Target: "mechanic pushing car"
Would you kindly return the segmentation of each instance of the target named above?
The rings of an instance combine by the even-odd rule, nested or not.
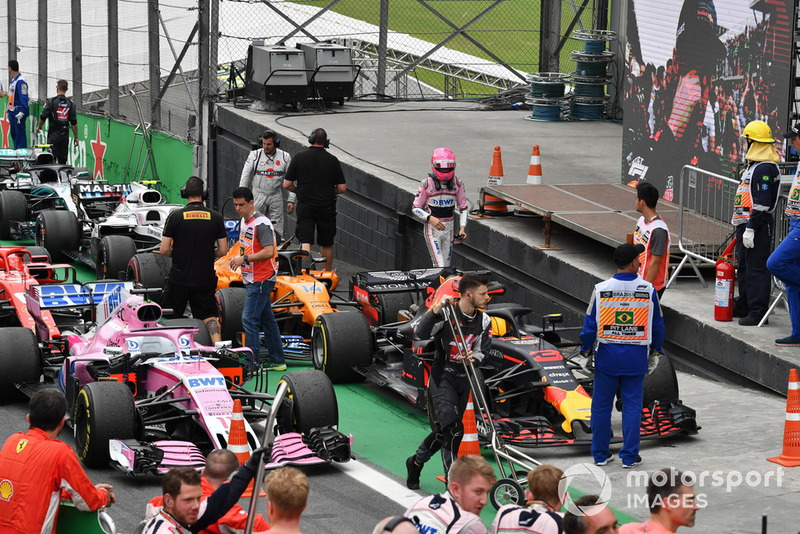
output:
[[[407,487],[418,490],[421,471],[424,464],[441,448],[445,477],[456,457],[463,434],[462,420],[470,391],[470,385],[462,357],[469,361],[481,361],[491,345],[489,316],[480,310],[488,304],[488,278],[484,275],[469,273],[463,276],[458,285],[460,296],[457,305],[445,310],[445,305],[452,302],[452,298],[446,298],[435,304],[424,314],[415,328],[415,334],[421,339],[434,338],[435,351],[428,390],[431,409],[432,432],[423,440],[415,454],[406,460],[407,474]],[[444,321],[454,319],[449,316],[449,309],[455,310],[455,317],[463,333],[467,347],[459,347],[454,338],[452,330]]]
[[[617,247],[612,255],[619,271],[613,277],[595,286],[580,335],[582,356],[590,356],[596,343],[594,386],[591,406],[592,454],[596,466],[603,466],[614,459],[609,447],[611,436],[611,412],[617,390],[621,391],[623,445],[619,453],[624,468],[633,468],[641,463],[639,451],[644,378],[648,371],[648,349],[660,354],[665,336],[665,327],[656,290],[652,284],[642,279],[637,273],[640,266],[639,257],[645,250],[643,245],[626,244]]]
[[[111,485],[105,484],[94,485],[84,471],[71,447],[57,438],[66,423],[67,402],[64,394],[54,388],[43,388],[31,397],[27,419],[31,427],[27,433],[16,433],[7,439],[0,452],[0,533],[54,532],[62,491],[69,493],[80,510],[95,510],[112,504],[116,501]]]
[[[464,185],[455,174],[456,160],[453,151],[448,148],[438,148],[433,151],[431,159],[431,173],[420,183],[418,191],[412,205],[412,214],[424,224],[424,235],[434,267],[446,267],[450,265],[454,243],[459,243],[466,239],[465,227],[467,222],[469,205],[466,196]],[[456,207],[459,211],[459,233],[455,234],[454,228]]]

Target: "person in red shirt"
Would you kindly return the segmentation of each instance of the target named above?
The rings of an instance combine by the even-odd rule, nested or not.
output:
[[[56,438],[65,425],[67,405],[65,396],[57,389],[47,388],[39,391],[31,397],[26,418],[31,427],[27,433],[18,432],[8,438],[0,451],[0,534],[40,532],[45,533],[54,532],[58,510],[62,498],[70,498],[79,510],[93,511],[116,502],[110,484],[93,484],[85,472],[71,447]]]

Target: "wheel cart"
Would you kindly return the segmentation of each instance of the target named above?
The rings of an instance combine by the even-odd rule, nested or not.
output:
[[[465,367],[470,384],[474,406],[484,424],[488,440],[488,446],[493,452],[501,477],[495,483],[490,490],[489,498],[493,506],[497,509],[506,504],[515,504],[524,505],[526,501],[524,489],[527,484],[527,472],[542,464],[515,446],[505,443],[495,428],[483,386],[483,382],[466,351],[466,341],[456,318],[455,311],[452,305],[448,300],[444,307],[446,320],[456,342],[460,358]]]

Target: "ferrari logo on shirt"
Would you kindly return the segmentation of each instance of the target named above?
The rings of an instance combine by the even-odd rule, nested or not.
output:
[[[22,439],[17,443],[16,448],[16,453],[18,454],[22,452],[26,447],[28,443],[28,440],[24,439]]]
[[[633,313],[626,311],[616,311],[615,314],[615,324],[620,325],[633,325]]]

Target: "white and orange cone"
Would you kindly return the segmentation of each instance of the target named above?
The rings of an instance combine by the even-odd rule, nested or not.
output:
[[[540,150],[538,145],[534,145],[532,148],[532,152],[529,167],[528,175],[526,181],[527,184],[531,184],[538,185],[542,184],[542,168],[540,162]]]
[[[488,186],[500,186],[504,185],[504,177],[501,150],[501,146],[495,146],[494,148],[492,161],[487,182]],[[507,202],[499,198],[492,195],[486,194],[484,198],[485,203],[484,212],[491,215],[496,215],[509,214]]]
[[[787,404],[785,416],[785,423],[782,453],[777,457],[766,458],[769,461],[787,467],[793,467],[800,466],[800,380],[797,369],[790,369],[787,396]]]
[[[231,424],[228,439],[227,449],[234,453],[239,461],[239,465],[243,465],[251,456],[251,449],[248,443],[241,402],[239,399],[235,399],[233,410],[231,417]],[[242,494],[242,497],[251,497],[253,493],[253,481],[251,480],[246,489]],[[266,495],[262,488],[259,494],[261,497]]]
[[[481,453],[474,409],[472,393],[469,396],[467,406],[462,419],[464,429],[464,433],[458,451],[458,457],[469,455],[481,455]]]

